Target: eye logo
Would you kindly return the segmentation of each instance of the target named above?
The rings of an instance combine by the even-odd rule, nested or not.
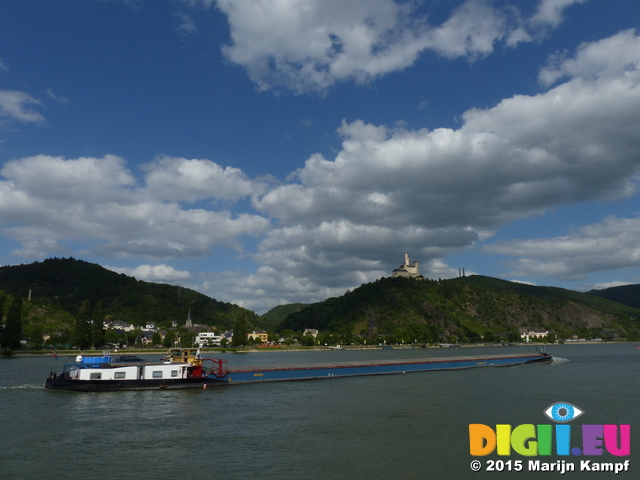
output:
[[[558,402],[549,406],[544,412],[545,415],[553,421],[559,423],[566,423],[576,419],[585,413],[575,405],[565,402]]]

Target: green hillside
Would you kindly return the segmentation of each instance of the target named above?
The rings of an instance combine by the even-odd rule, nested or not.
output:
[[[498,338],[501,333],[513,336],[518,327],[552,329],[560,338],[569,338],[572,334],[588,337],[640,339],[640,325],[635,319],[639,310],[595,296],[553,287],[540,287],[510,282],[482,276],[471,276],[441,281],[419,280],[407,278],[385,278],[362,286],[338,298],[331,298],[289,315],[280,325],[280,329],[302,330],[308,328],[351,334],[370,334],[374,332],[404,341],[440,341],[444,338],[479,340],[481,335]]]
[[[292,304],[280,305],[273,308],[261,316],[263,327],[268,329],[275,330],[279,324],[287,318],[291,314],[302,310],[308,306],[308,304],[294,303]]]
[[[244,311],[250,323],[259,323],[259,318],[255,313],[229,303],[221,302],[187,288],[141,281],[123,274],[117,274],[98,265],[75,259],[54,258],[30,264],[0,267],[0,289],[11,295],[19,295],[26,299],[31,289],[32,305],[48,312],[67,311],[73,316],[77,314],[83,301],[88,300],[94,305],[102,300],[104,314],[113,319],[120,319],[136,325],[142,325],[150,321],[168,328],[174,320],[181,326],[185,323],[190,308],[193,322],[227,328],[231,327],[239,311]]]
[[[601,290],[593,290],[587,293],[591,295],[611,300],[634,308],[640,308],[640,284],[633,284],[631,285],[627,285],[609,288]]]

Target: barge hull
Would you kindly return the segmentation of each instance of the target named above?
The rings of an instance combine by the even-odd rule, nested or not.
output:
[[[455,357],[447,357],[424,359],[402,360],[387,360],[363,362],[348,362],[296,365],[262,366],[238,367],[230,369],[229,373],[223,377],[215,377],[219,382],[215,385],[223,385],[280,381],[303,380],[356,376],[395,374],[432,371],[453,370],[488,367],[512,366],[536,363],[551,363],[552,357],[548,354],[514,354],[506,355]]]

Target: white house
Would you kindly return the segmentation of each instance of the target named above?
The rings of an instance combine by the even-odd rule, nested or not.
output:
[[[314,338],[316,338],[318,334],[318,330],[316,329],[305,329],[303,333],[303,336],[311,336]]]
[[[520,335],[523,340],[527,342],[534,338],[539,338],[546,337],[550,332],[546,330],[536,328],[530,329],[523,328],[519,328]]]
[[[200,332],[196,338],[196,342],[200,347],[204,346],[211,345],[219,346],[221,342],[222,336],[217,334],[213,332]]]

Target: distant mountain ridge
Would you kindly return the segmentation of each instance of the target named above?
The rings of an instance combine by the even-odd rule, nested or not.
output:
[[[469,276],[439,281],[386,277],[357,288],[340,297],[313,304],[292,304],[275,307],[261,317],[236,305],[218,301],[193,290],[173,285],[146,282],[105,269],[99,265],[71,258],[54,258],[30,264],[0,267],[0,291],[26,298],[31,290],[32,300],[29,310],[55,319],[56,325],[72,322],[84,299],[94,304],[102,299],[104,314],[113,319],[120,319],[139,326],[151,321],[159,325],[166,325],[175,320],[179,327],[185,323],[189,309],[194,323],[213,325],[219,328],[231,328],[238,315],[243,311],[252,327],[280,331],[287,329],[301,331],[311,328],[339,333],[348,339],[350,335],[384,335],[402,340],[438,341],[452,336],[477,342],[483,334],[498,337],[502,333],[512,333],[519,328],[537,328],[553,330],[558,336],[581,336],[640,340],[640,285],[631,285],[584,293],[553,287],[540,287],[481,276]]]
[[[599,290],[592,290],[588,292],[589,294],[610,300],[635,308],[640,308],[640,284],[633,284],[629,285],[625,285]]]
[[[409,341],[420,338],[436,341],[451,336],[473,340],[483,335],[497,336],[501,333],[512,333],[519,328],[537,328],[551,330],[566,339],[573,335],[593,337],[640,339],[640,324],[636,319],[640,314],[638,309],[593,295],[552,287],[540,287],[481,276],[466,276],[449,280],[437,281],[387,277],[362,286],[341,296],[307,306],[304,310],[291,313],[279,324],[279,329],[300,330],[306,328],[356,334],[370,334],[373,330],[379,334],[390,335]]]

